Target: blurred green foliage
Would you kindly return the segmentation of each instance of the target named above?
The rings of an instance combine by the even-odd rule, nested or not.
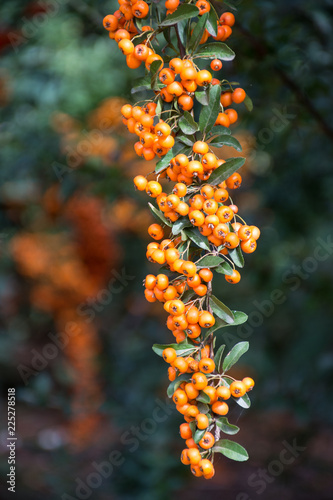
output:
[[[113,96],[130,98],[130,84],[139,73],[126,69],[122,56],[101,26],[102,17],[116,9],[116,2],[67,0],[54,14],[43,14],[45,21],[38,26],[38,3],[13,0],[0,6],[1,79],[0,172],[1,238],[2,263],[0,280],[1,314],[0,360],[4,399],[7,387],[16,386],[21,410],[19,429],[36,418],[41,423],[31,433],[25,431],[22,455],[28,473],[21,472],[18,483],[26,498],[59,498],[63,493],[74,494],[76,477],[85,478],[91,471],[91,462],[105,460],[112,449],[121,449],[126,462],[94,492],[93,498],[120,498],[124,500],[168,499],[190,478],[177,461],[180,448],[177,427],[181,420],[174,412],[150,435],[139,441],[138,450],[131,454],[129,446],[119,443],[119,436],[152,416],[157,400],[165,401],[165,368],[151,350],[152,343],[165,341],[168,334],[159,317],[143,307],[141,282],[150,266],[144,262],[145,244],[137,233],[130,232],[119,235],[122,263],[127,273],[136,278],[96,317],[102,348],[99,357],[100,380],[105,399],[100,412],[109,424],[89,449],[73,453],[58,433],[52,442],[50,430],[61,428],[70,414],[71,379],[69,363],[60,356],[25,387],[17,371],[17,364],[33,346],[42,346],[46,334],[56,328],[53,317],[33,307],[27,297],[31,283],[18,273],[9,250],[11,240],[17,233],[33,230],[44,209],[39,198],[52,184],[59,184],[64,199],[81,189],[98,194],[109,202],[131,195],[142,208],[146,203],[146,197],[133,193],[131,181],[114,158],[114,166],[106,167],[95,159],[87,160],[82,168],[63,177],[60,183],[52,164],[66,165],[66,158],[61,153],[59,136],[51,126],[52,115],[60,111],[84,123],[87,116],[104,99]],[[333,353],[331,349],[333,254],[331,246],[320,243],[332,241],[332,150],[333,128],[331,117],[333,64],[332,1],[250,1],[238,3],[237,25],[229,43],[237,54],[235,62],[223,66],[226,77],[239,80],[254,101],[254,111],[250,114],[242,110],[239,129],[252,133],[245,154],[251,159],[244,177],[244,187],[235,197],[248,222],[258,225],[263,231],[257,252],[246,258],[246,266],[239,286],[226,286],[223,280],[216,284],[216,294],[234,309],[243,310],[250,316],[249,328],[235,329],[219,335],[230,345],[240,340],[250,339],[251,347],[243,362],[257,384],[253,394],[253,408],[242,418],[244,426],[250,412],[286,412],[307,428],[307,436],[312,436],[312,426],[319,428],[332,423]],[[27,34],[28,24],[32,30],[23,43],[14,47],[8,44],[8,36]],[[271,304],[273,290],[280,290],[280,304]],[[27,465],[32,456],[36,460],[35,473]],[[3,475],[7,469],[4,452],[0,471]],[[59,226],[45,227],[50,232],[63,229],[62,221]],[[315,498],[329,498],[315,490]]]

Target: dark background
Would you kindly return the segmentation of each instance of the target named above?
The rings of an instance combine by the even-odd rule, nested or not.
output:
[[[165,407],[166,367],[150,348],[154,342],[167,342],[169,337],[160,308],[145,302],[141,283],[147,272],[155,272],[145,259],[149,216],[146,196],[133,192],[132,177],[153,168],[137,158],[119,116],[121,104],[130,100],[130,83],[141,72],[128,70],[118,50],[101,26],[102,17],[116,9],[116,2],[63,0],[46,4],[14,0],[2,2],[0,9],[0,156],[1,255],[0,282],[1,335],[0,340],[1,390],[1,498],[11,498],[4,481],[8,471],[6,441],[7,388],[15,386],[17,398],[17,499],[71,498],[162,500],[175,496],[195,500],[208,494],[213,500],[297,499],[330,499],[333,491],[332,326],[333,231],[332,226],[332,53],[332,1],[239,1],[236,27],[229,42],[238,57],[221,70],[230,79],[239,81],[255,102],[252,114],[239,106],[240,122],[235,131],[249,160],[243,169],[244,185],[234,198],[248,221],[263,230],[256,254],[248,255],[240,284],[233,287],[216,278],[216,294],[232,308],[245,311],[250,317],[246,326],[218,332],[218,343],[226,342],[230,347],[239,340],[250,340],[250,348],[236,372],[239,376],[248,374],[256,380],[251,409],[245,412],[233,411],[229,419],[242,427],[236,439],[249,450],[249,462],[235,463],[221,456],[216,463],[217,474],[211,482],[195,478],[179,461],[182,444],[178,432],[181,416]],[[104,478],[89,475],[97,469],[94,463],[108,462]],[[78,480],[93,485],[79,496],[75,492]],[[295,445],[294,454],[285,450]]]

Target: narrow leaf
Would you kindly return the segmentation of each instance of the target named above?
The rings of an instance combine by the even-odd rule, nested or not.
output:
[[[205,15],[200,16],[199,20],[196,25],[193,31],[191,38],[189,39],[188,46],[188,51],[192,53],[197,49],[201,40],[203,35],[206,28],[206,24],[208,19],[208,13],[203,14]]]
[[[229,135],[220,135],[220,136],[213,139],[211,140],[209,144],[215,147],[219,147],[226,146],[232,147],[238,151],[242,151],[242,147],[241,145],[237,139]]]
[[[195,133],[195,132],[199,130],[199,126],[198,125],[194,120],[192,116],[188,111],[184,111],[184,115],[180,118],[179,122],[179,126],[183,133],[187,135],[191,135]]]
[[[205,91],[199,91],[195,92],[195,97],[198,102],[204,106],[207,106],[209,101],[208,94],[207,90],[203,90]]]
[[[183,229],[187,227],[191,227],[192,225],[188,219],[187,217],[184,217],[180,219],[173,223],[172,228],[172,234],[174,235],[178,235]]]
[[[211,3],[211,8],[209,12],[206,28],[207,28],[207,30],[211,36],[217,36],[218,28],[217,24],[218,18],[218,16],[212,4]]]
[[[191,228],[189,229],[185,229],[184,232],[197,246],[205,250],[210,250],[210,249],[207,238],[201,235],[201,234],[197,228]]]
[[[237,267],[242,268],[244,267],[244,259],[242,251],[240,247],[240,246],[237,247],[229,251],[229,256]]]
[[[171,398],[176,390],[177,390],[182,382],[187,381],[191,378],[191,374],[189,374],[185,373],[178,376],[174,381],[170,383],[167,390],[167,394],[169,398]]]
[[[244,353],[248,351],[249,347],[249,342],[245,341],[246,342],[240,342],[235,345],[227,355],[224,360],[223,363],[223,371],[226,372],[235,364]]]
[[[216,268],[216,272],[221,273],[219,274],[231,275],[233,270],[233,269],[230,264],[224,261]]]
[[[210,299],[210,304],[214,313],[221,319],[225,321],[227,323],[233,323],[235,318],[231,310],[224,304],[218,299],[214,296],[213,295]]]
[[[195,443],[199,443],[199,442],[203,437],[205,435],[206,429],[202,430],[200,430],[198,429],[195,433],[193,438],[195,442]]]
[[[217,318],[214,325],[205,332],[205,339],[211,334],[219,329],[230,325],[223,320],[219,318]]]
[[[221,89],[220,85],[212,85],[209,90],[209,101],[208,106],[203,107],[199,117],[199,128],[202,133],[208,133],[214,126],[218,115],[220,110],[220,103]]]
[[[222,135],[231,135],[231,131],[229,128],[219,125],[216,126],[215,125],[209,134],[209,137],[217,136]]]
[[[240,429],[236,426],[232,424],[230,424],[227,417],[222,417],[216,420],[216,422],[217,426],[225,433],[230,435],[234,435],[238,433]]]
[[[209,395],[202,391],[201,390],[199,396],[197,396],[196,400],[202,403],[208,404],[210,403],[210,399]]]
[[[193,344],[188,344],[185,343],[181,344],[154,344],[152,348],[155,353],[162,357],[162,354],[165,348],[172,348],[176,350],[178,356],[181,356],[185,354],[189,354],[198,348],[192,345]]]
[[[213,448],[213,452],[218,452],[222,454],[228,458],[233,460],[242,462],[248,460],[249,457],[247,451],[239,444],[234,442],[227,439],[222,439],[215,444]]]
[[[235,319],[233,324],[231,325],[234,326],[239,325],[244,323],[247,321],[248,317],[248,315],[243,312],[239,311],[232,311]]]
[[[173,150],[174,149],[172,149],[168,151],[168,152],[161,160],[157,162],[155,169],[155,173],[159,173],[164,170],[169,166],[170,162],[173,158],[175,154]]]
[[[196,53],[196,57],[213,59],[215,58],[220,59],[224,61],[230,61],[235,58],[235,54],[225,43],[219,42],[213,42],[202,45]]]
[[[198,406],[198,408],[199,412],[205,414],[209,413],[210,409],[209,405],[204,403],[199,402],[197,406]]]
[[[177,139],[184,144],[192,148],[194,141],[190,138],[185,135],[183,136],[178,136]]]
[[[247,109],[247,110],[251,112],[253,109],[253,103],[251,99],[248,95],[246,95],[245,100],[243,102]]]
[[[245,158],[241,157],[237,157],[235,158],[230,158],[226,160],[226,162],[219,167],[215,170],[214,170],[209,179],[209,183],[212,185],[218,185],[229,177],[240,168],[245,164]]]
[[[176,24],[181,21],[188,19],[190,19],[199,15],[199,9],[196,7],[190,4],[186,4],[184,3],[179,6],[176,11],[168,15],[160,24],[160,26],[168,26]]]
[[[150,209],[155,217],[156,218],[161,221],[165,224],[171,227],[171,223],[164,217],[163,213],[156,208],[150,203],[148,203]]]
[[[220,372],[221,365],[223,353],[225,349],[226,345],[224,344],[222,344],[217,351],[214,357],[214,360],[217,371]]]
[[[214,268],[218,266],[223,262],[224,262],[223,259],[217,256],[210,255],[212,256],[208,256],[204,257],[195,263],[198,269],[199,268]]]

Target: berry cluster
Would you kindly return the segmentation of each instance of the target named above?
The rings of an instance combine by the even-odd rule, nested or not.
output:
[[[133,179],[136,187],[157,202],[149,205],[158,222],[150,225],[148,232],[153,241],[148,244],[146,256],[149,261],[162,266],[157,275],[149,274],[145,280],[145,297],[150,302],[161,302],[168,316],[166,325],[176,340],[170,345],[154,345],[153,349],[170,365],[168,371],[170,383],[167,391],[186,421],[180,427],[180,434],[187,441],[181,457],[183,464],[190,464],[193,474],[208,479],[214,476],[214,455],[219,452],[234,460],[245,460],[249,457],[242,446],[227,439],[220,439],[221,433],[235,434],[239,428],[228,422],[229,400],[233,400],[245,409],[251,404],[247,394],[255,384],[249,376],[240,381],[226,374],[248,348],[248,342],[237,343],[225,357],[223,345],[214,353],[216,338],[213,333],[218,329],[243,323],[248,318],[244,313],[231,310],[212,294],[213,272],[224,275],[227,282],[237,284],[242,276],[236,268],[244,265],[243,253],[255,252],[260,232],[256,226],[246,224],[239,214],[229,192],[241,187],[242,177],[237,171],[246,161],[242,157],[219,159],[215,150],[226,145],[241,152],[241,146],[229,129],[238,120],[238,113],[230,105],[244,103],[250,109],[251,101],[243,89],[225,79],[214,78],[210,70],[200,67],[205,59],[210,59],[210,69],[218,73],[222,68],[222,60],[231,61],[235,55],[224,42],[231,34],[236,17],[228,11],[218,16],[210,1],[200,0],[194,5],[189,1],[170,0],[148,4],[142,1],[119,0],[119,10],[104,19],[104,25],[123,53],[130,68],[137,68],[144,62],[146,75],[133,90],[144,91],[153,95],[142,103],[124,105],[121,110],[124,124],[138,139],[134,146],[136,153],[148,160],[158,159],[154,172],[146,176],[138,175]],[[166,44],[158,55],[154,49],[153,40],[160,48],[162,38]],[[171,189],[163,184],[172,182]]]

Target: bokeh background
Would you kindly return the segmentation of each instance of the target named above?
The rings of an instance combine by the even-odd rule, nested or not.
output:
[[[132,176],[153,169],[134,155],[132,141],[120,120],[120,105],[131,100],[130,85],[139,72],[128,70],[115,46],[101,26],[103,16],[116,10],[116,1],[72,0],[28,1],[2,1],[0,9],[0,176],[1,258],[0,269],[1,463],[0,498],[11,498],[4,480],[8,471],[6,441],[6,400],[8,387],[15,387],[17,396],[17,500],[92,498],[99,500],[166,500],[172,497],[195,500],[208,494],[211,499],[242,500],[266,499],[321,500],[332,498],[333,484],[332,332],[333,308],[332,144],[333,0],[238,1],[238,21],[229,43],[238,55],[234,62],[224,64],[224,75],[241,83],[255,102],[252,114],[239,107],[241,119],[235,131],[249,159],[243,169],[244,183],[235,200],[249,223],[258,225],[263,233],[256,253],[247,257],[241,283],[235,287],[216,279],[217,294],[233,308],[245,311],[250,316],[247,326],[219,332],[217,341],[231,346],[239,340],[250,340],[251,347],[235,374],[254,376],[253,407],[246,412],[235,409],[229,419],[242,427],[236,439],[250,451],[250,461],[239,464],[220,457],[213,481],[197,480],[178,460],[183,445],[177,431],[182,418],[166,404],[166,367],[150,348],[153,343],[169,341],[163,311],[143,299],[142,280],[153,267],[145,261],[146,229],[150,219],[145,196],[133,190]]]

